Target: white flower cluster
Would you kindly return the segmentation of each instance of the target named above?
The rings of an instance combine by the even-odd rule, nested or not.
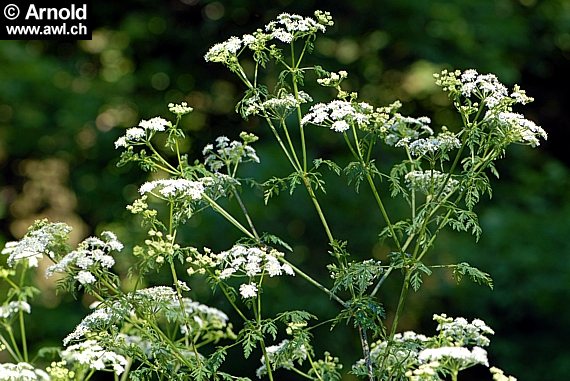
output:
[[[50,379],[49,375],[43,370],[34,368],[33,366],[25,362],[21,362],[17,364],[10,363],[6,363],[0,364],[0,381],[49,381]]]
[[[217,145],[209,144],[205,146],[202,152],[205,157],[205,165],[209,167],[212,172],[219,172],[222,168],[227,167],[228,170],[233,169],[237,164],[245,162],[252,162],[259,163],[260,161],[254,148],[247,144],[236,140],[230,141],[226,136],[221,136],[215,139]],[[248,134],[252,139],[258,139],[254,135]]]
[[[503,371],[500,369],[496,367],[492,367],[491,366],[490,371],[493,376],[493,380],[496,381],[516,381],[518,380],[514,377],[505,375]]]
[[[457,180],[450,177],[444,185],[444,183],[448,177],[447,174],[434,170],[428,170],[424,171],[418,170],[408,172],[405,176],[405,180],[409,185],[411,190],[419,191],[427,195],[436,195],[441,192],[443,197],[453,192],[459,184]],[[444,187],[442,191],[440,190]]]
[[[193,200],[200,200],[205,190],[204,183],[200,181],[193,181],[185,179],[162,179],[160,180],[156,180],[144,183],[139,189],[139,193],[142,195],[149,193],[167,198],[185,198],[187,197]]]
[[[61,352],[61,356],[62,360],[72,363],[78,363],[83,365],[87,365],[90,369],[97,370],[107,370],[111,369],[117,376],[123,373],[128,362],[125,357],[112,351],[109,351],[104,348],[95,340],[86,340],[86,341],[76,344],[70,346]]]
[[[178,321],[180,324],[181,333],[185,335],[190,334],[196,334],[199,330],[218,329],[226,327],[229,318],[225,313],[215,308],[201,304],[185,297],[178,300],[177,291],[171,287],[163,286],[157,286],[139,290],[133,294],[133,300],[142,307],[146,305],[151,305],[150,311],[155,315],[159,314],[166,317],[170,321]]]
[[[115,342],[117,347],[124,348],[135,349],[150,357],[152,354],[152,343],[149,341],[138,335],[119,333],[115,338]]]
[[[348,130],[351,124],[355,124],[360,127],[364,126],[370,122],[371,115],[374,110],[368,103],[362,102],[357,103],[341,100],[334,100],[328,103],[319,103],[312,106],[307,114],[302,118],[301,122],[303,125],[310,123],[320,126],[326,126],[337,132],[344,132]]]
[[[85,316],[72,332],[63,339],[63,345],[67,346],[70,342],[79,340],[84,337],[85,337],[95,329],[103,327],[108,324],[122,318],[115,310],[116,309],[106,306],[97,308],[87,316]]]
[[[441,365],[438,361],[434,361],[419,365],[416,369],[412,370],[408,370],[405,374],[409,381],[440,381],[441,379],[438,374],[438,370]]]
[[[139,126],[145,130],[152,131],[157,131],[159,132],[164,131],[167,127],[171,126],[171,123],[161,117],[154,117],[154,118],[147,120],[142,120],[139,122]]]
[[[182,298],[185,314],[192,316],[194,321],[200,326],[204,326],[206,323],[210,323],[214,322],[218,323],[222,326],[226,326],[229,319],[227,315],[219,309],[202,304],[194,301],[189,298]],[[175,307],[180,307],[177,299]]]
[[[540,145],[540,138],[546,140],[548,137],[546,131],[539,126],[537,126],[534,122],[527,119],[521,114],[510,112],[500,112],[496,113],[492,112],[488,112],[485,117],[485,119],[502,127],[508,134],[513,136],[513,141],[529,145],[533,147]]]
[[[463,370],[478,364],[489,366],[486,350],[481,346],[487,346],[490,340],[484,335],[493,334],[493,330],[486,325],[481,319],[474,319],[471,323],[463,318],[450,318],[444,314],[436,315],[432,318],[438,323],[436,336],[429,337],[409,331],[402,334],[395,334],[392,342],[382,341],[373,343],[370,355],[374,362],[377,358],[384,366],[383,372],[389,372],[394,368],[406,370],[404,375],[411,381],[428,381],[443,380],[442,376],[452,371]],[[506,378],[500,378],[502,371],[491,368],[495,381],[517,381]],[[365,370],[365,361],[362,359],[357,362],[353,368],[359,374]]]
[[[177,295],[176,290],[171,287],[165,286],[156,286],[138,290],[135,293],[136,296],[142,297],[149,300],[153,300],[157,302],[173,302],[177,300]]]
[[[428,344],[431,339],[423,335],[410,331],[402,333],[398,333],[394,335],[393,342],[389,345],[389,341],[381,341],[373,343],[371,347],[370,356],[374,361],[375,358],[378,362],[382,362],[387,350],[389,350],[389,355],[385,364],[386,370],[392,368],[405,368],[417,365],[418,349]],[[361,359],[353,366],[356,368],[365,368],[365,360]]]
[[[252,282],[252,283],[245,284],[245,283],[240,285],[239,289],[240,295],[241,295],[243,299],[247,299],[254,298],[256,297],[258,292],[258,288],[256,284]]]
[[[295,274],[291,266],[285,263],[282,264],[279,260],[284,254],[274,249],[253,247],[249,247],[242,245],[235,245],[230,249],[217,254],[207,249],[204,255],[196,253],[194,258],[188,257],[186,261],[199,268],[210,267],[215,269],[215,273],[220,280],[225,280],[233,276],[245,276],[250,280],[241,284],[239,288],[241,296],[245,299],[253,298],[257,296],[258,290],[258,286],[252,279],[262,275],[268,275],[272,277],[284,274],[294,276]],[[191,268],[187,271],[191,274],[198,271]]]
[[[277,258],[284,256],[284,254],[274,249],[268,252],[265,248],[252,247],[248,247],[241,245],[235,245],[230,250],[224,251],[215,256],[219,264],[222,271],[219,275],[220,279],[226,279],[238,272],[242,272],[249,277],[254,277],[262,274],[262,272],[266,272],[270,277],[282,275],[283,272],[294,277],[294,270],[287,264],[281,264]]]
[[[96,237],[90,237],[81,242],[76,249],[65,256],[57,263],[47,268],[46,272],[46,276],[50,276],[57,272],[61,273],[70,272],[80,269],[74,278],[83,285],[93,283],[97,280],[92,273],[98,269],[109,269],[115,264],[115,260],[109,253],[113,251],[122,251],[123,245],[117,238],[115,234],[109,231],[105,231],[101,233],[101,239]]]
[[[453,361],[462,369],[464,369],[479,364],[489,366],[487,355],[487,352],[482,348],[477,346],[470,350],[464,347],[448,346],[443,347],[433,348],[428,348],[421,351],[418,356],[418,360],[422,363],[428,363],[433,361],[437,361],[443,363]]]
[[[475,97],[481,101],[489,109],[493,109],[500,105],[502,108],[509,107],[514,104],[526,104],[533,101],[532,97],[527,96],[526,92],[517,85],[514,86],[513,91],[509,94],[508,89],[492,74],[479,74],[475,69],[469,69],[462,72],[458,70],[450,72],[444,69],[440,74],[435,74],[437,85],[442,86],[444,91],[448,91],[452,94],[459,94],[467,98]]]
[[[508,96],[508,89],[501,83],[500,83],[496,76],[492,74],[478,74],[476,70],[472,69],[464,71],[460,78],[462,84],[461,91],[463,96],[468,97],[474,95],[485,100],[485,103],[488,108],[493,108],[499,104],[504,99]]]
[[[0,307],[0,319],[7,319],[13,316],[21,311],[28,313],[32,312],[31,311],[31,307],[28,302],[22,301],[12,301],[7,304]]]
[[[530,97],[527,95],[525,90],[521,89],[519,85],[515,85],[512,92],[511,92],[510,96],[515,102],[516,103],[521,104],[525,104],[530,103],[534,101],[534,98]]]
[[[429,155],[434,155],[439,152],[443,152],[444,153],[460,147],[462,142],[452,133],[448,132],[442,132],[435,137],[431,136],[426,138],[421,138],[410,142],[410,138],[402,138],[396,145],[396,147],[405,145],[409,147],[410,154],[417,157]]]
[[[245,107],[244,116],[255,115],[265,112],[268,116],[276,118],[283,118],[289,114],[293,109],[302,104],[307,103],[312,101],[312,97],[307,93],[299,90],[297,99],[293,94],[287,93],[281,94],[277,97],[270,98],[262,102],[249,101]]]
[[[485,335],[493,335],[494,331],[483,321],[480,319],[475,319],[470,323],[464,318],[460,317],[455,319],[448,317],[444,314],[439,315],[435,314],[433,319],[438,322],[437,330],[446,338],[446,340],[460,346],[468,345],[487,346],[489,345],[490,341]]]
[[[319,21],[309,17],[304,17],[293,14],[283,13],[278,15],[276,20],[271,22],[266,25],[265,29],[271,36],[273,38],[285,43],[291,43],[296,37],[326,31],[326,25],[319,23]]]
[[[216,44],[209,49],[204,58],[208,62],[217,62],[229,64],[236,59],[241,49],[247,47],[252,50],[256,51],[260,51],[266,48],[267,42],[274,39],[286,43],[290,43],[295,40],[302,37],[320,32],[325,32],[327,26],[333,26],[332,18],[328,12],[316,11],[315,14],[316,19],[285,13],[280,14],[275,21],[269,22],[263,30],[258,30],[252,34],[246,34],[241,37],[232,36],[228,40]]]
[[[327,87],[335,87],[339,85],[342,80],[347,78],[348,77],[348,73],[346,71],[342,70],[337,73],[334,72],[330,73],[328,77],[322,78],[317,79],[317,82],[321,85]]]
[[[432,120],[428,117],[424,116],[417,118],[402,115],[399,113],[395,113],[390,119],[385,122],[385,143],[392,146],[401,145],[407,145],[412,141],[418,139],[422,136],[432,136],[434,132],[429,125]]]
[[[168,107],[169,111],[179,116],[181,116],[189,113],[193,111],[192,107],[188,106],[187,102],[181,102],[181,104],[168,103]]]
[[[2,254],[9,255],[7,262],[9,266],[13,266],[20,261],[27,261],[28,266],[37,268],[39,259],[45,254],[53,258],[55,253],[49,248],[60,240],[66,240],[72,228],[64,223],[49,223],[39,222],[43,225],[36,229],[32,228],[21,240],[15,241],[7,242],[4,249],[2,250]]]
[[[204,58],[208,62],[217,62],[226,63],[230,61],[234,56],[235,58],[242,45],[242,39],[232,36],[227,40],[223,42],[216,44],[209,49]]]
[[[165,131],[167,127],[171,127],[172,123],[160,117],[155,117],[148,120],[141,120],[138,126],[127,129],[124,135],[118,138],[115,142],[115,148],[127,148],[129,145],[144,142],[152,133],[157,132]]]

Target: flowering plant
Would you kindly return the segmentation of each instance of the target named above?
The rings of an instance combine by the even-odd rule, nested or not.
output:
[[[328,240],[331,263],[327,266],[328,284],[296,267],[293,247],[269,232],[259,230],[260,223],[241,198],[241,167],[262,161],[253,147],[259,137],[243,131],[235,141],[223,136],[203,148],[204,161],[192,163],[180,147],[185,134],[179,127],[180,118],[193,111],[186,103],[168,105],[174,121],[158,117],[139,122],[114,143],[122,151],[119,165],[135,163],[145,170],[159,172],[162,176],[139,186],[140,197],[126,208],[140,219],[148,237],[131,251],[136,263],[130,274],[134,281],[127,284],[113,271],[116,255],[127,255],[118,237],[110,231],[86,239],[73,249],[67,244],[71,228],[64,224],[38,220],[20,241],[8,243],[4,249],[8,267],[0,270],[0,277],[12,287],[0,308],[1,346],[15,361],[0,365],[0,380],[87,380],[97,371],[111,372],[115,379],[245,380],[250,378],[224,372],[224,360],[232,348],[240,347],[244,358],[260,361],[256,376],[275,380],[277,372],[289,372],[311,380],[340,380],[346,368],[352,375],[371,380],[457,380],[460,372],[475,365],[489,366],[486,350],[493,332],[483,321],[435,315],[437,335],[430,337],[412,332],[398,333],[410,289],[417,291],[434,270],[449,270],[458,281],[465,277],[492,288],[491,276],[467,263],[445,264],[431,263],[429,255],[440,232],[449,228],[481,235],[475,208],[482,195],[492,192],[489,174],[497,175],[495,163],[512,143],[536,146],[547,136],[543,129],[512,110],[533,100],[518,85],[509,91],[494,75],[468,71],[443,71],[435,76],[436,83],[448,95],[462,122],[458,126],[434,128],[429,118],[404,116],[399,112],[401,102],[378,108],[360,100],[357,93],[344,91],[341,83],[348,77],[347,71],[329,72],[318,66],[302,66],[318,36],[334,23],[329,13],[317,11],[314,18],[283,14],[257,31],[214,45],[205,55],[206,61],[224,64],[244,84],[244,95],[235,109],[245,118],[262,118],[291,168],[290,175],[256,180],[263,189],[265,204],[284,191],[304,187]],[[86,292],[96,300],[89,315],[63,340],[64,349],[54,350],[59,358],[44,370],[32,365],[26,342],[24,314],[31,313],[29,301],[38,290],[25,285],[25,273],[34,270],[42,260],[52,261],[45,274],[49,277],[57,275],[60,288],[71,293]],[[386,224],[378,236],[393,249],[382,261],[372,259],[358,260],[351,252],[351,242],[337,239],[334,221],[330,221],[319,194],[328,188],[321,173],[326,167],[358,190],[364,183],[374,197],[376,211]],[[264,288],[272,277],[300,277],[339,305],[336,316],[327,322],[305,310],[283,311],[271,317],[264,312]],[[179,239],[178,232],[197,214],[211,208],[244,235],[242,239],[223,252],[197,248]],[[335,325],[342,322],[351,324],[360,343],[362,358],[350,367],[328,352],[318,354],[313,344],[315,327],[325,324]],[[344,143],[353,160],[343,166],[329,158],[311,158],[306,130],[325,127]],[[227,299],[227,312],[192,300],[188,278],[204,279]],[[384,306],[383,287],[387,278],[400,274],[403,282],[396,306]],[[334,90],[336,99],[317,103],[303,88],[310,80]],[[396,220],[384,204],[387,196],[401,199],[407,207],[407,217]],[[387,172],[378,167],[380,155],[389,150],[401,156]],[[153,272],[164,268],[171,276],[170,283],[149,287]],[[489,368],[494,380],[515,380],[496,367]],[[240,217],[223,205],[223,198],[238,205]],[[275,67],[281,70],[276,80],[264,79]],[[393,318],[387,321],[385,309],[391,309]],[[230,323],[229,312],[239,319]]]

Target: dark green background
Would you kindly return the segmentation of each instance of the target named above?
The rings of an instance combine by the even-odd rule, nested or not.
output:
[[[246,174],[259,180],[288,171],[260,121],[243,122],[232,110],[244,88],[222,66],[204,62],[203,55],[212,44],[254,30],[283,11],[310,15],[316,9],[330,10],[337,23],[317,43],[313,60],[330,70],[347,70],[350,74],[347,85],[376,106],[402,99],[406,114],[431,116],[435,124],[452,123],[446,98],[433,85],[431,74],[443,68],[474,68],[483,73],[492,72],[510,86],[517,82],[537,100],[523,112],[549,132],[549,141],[537,149],[514,147],[499,166],[501,174],[493,196],[478,207],[484,233],[477,245],[471,236],[450,233],[441,236],[432,263],[467,261],[492,274],[495,280],[494,292],[465,282],[457,286],[447,273],[437,273],[428,280],[421,295],[412,295],[401,328],[433,333],[432,313],[484,318],[497,332],[490,349],[491,361],[524,381],[564,380],[570,372],[570,351],[566,343],[570,334],[570,243],[570,175],[568,169],[568,77],[570,50],[570,2],[563,0],[525,0],[437,1],[397,0],[336,2],[284,1],[279,2],[174,0],[162,1],[92,2],[93,40],[74,42],[42,41],[0,41],[0,239],[7,240],[20,235],[33,219],[43,215],[75,224],[78,238],[105,229],[114,229],[129,246],[141,235],[137,223],[123,210],[147,175],[133,167],[115,168],[118,155],[112,143],[127,128],[137,124],[139,119],[168,114],[166,103],[187,100],[196,110],[182,122],[189,131],[188,150],[192,157],[200,158],[201,147],[219,134],[235,138],[243,128],[263,136],[258,148],[263,165],[246,167]],[[325,238],[301,189],[291,197],[283,195],[264,209],[258,193],[247,197],[263,230],[282,236],[297,248],[291,260],[326,282],[323,266],[329,261]],[[330,192],[322,198],[338,237],[351,240],[351,250],[362,258],[373,256],[383,260],[389,248],[375,242],[381,223],[379,216],[367,214],[372,199],[364,188],[359,195],[332,176]],[[44,317],[32,327],[35,344],[58,343],[85,313],[85,302],[43,292],[34,311]],[[299,279],[272,284],[267,292],[274,302],[268,310],[280,311],[293,300],[296,306],[328,317],[335,313],[334,306]],[[181,236],[187,243],[222,250],[240,236],[214,215],[199,216]],[[359,357],[358,345],[343,327],[330,334],[326,328],[319,333],[318,353],[326,349],[350,362]],[[312,131],[312,155],[346,162],[341,143],[334,134]],[[396,276],[383,295],[390,313],[400,280]],[[195,297],[216,305],[220,301],[207,295],[206,286],[194,281]],[[127,258],[119,265],[123,271],[130,264]],[[388,206],[397,213],[398,204]],[[41,274],[36,281],[46,283]]]

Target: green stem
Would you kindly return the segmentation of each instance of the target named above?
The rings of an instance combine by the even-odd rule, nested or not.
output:
[[[297,81],[296,77],[296,73],[299,65],[302,58],[307,45],[304,46],[302,53],[297,62],[295,62],[294,44],[292,41],[291,46],[292,74],[291,72],[294,96],[296,101],[296,110],[298,121],[301,140],[301,147],[303,158],[303,171],[306,172],[307,170],[307,156],[305,136],[304,125],[301,123],[302,119],[302,114],[299,103],[299,94]]]
[[[307,357],[311,366],[311,367],[314,371],[316,376],[317,376],[318,380],[323,381],[323,379],[319,373],[312,358],[309,353],[307,353]]]
[[[28,362],[28,356],[27,343],[25,326],[24,319],[24,315],[23,317],[24,312],[20,309],[19,314],[19,319],[20,333],[22,345],[23,354],[24,358],[24,362]]]
[[[11,345],[8,342],[3,335],[0,335],[0,341],[13,359],[16,361],[21,357],[13,350]]]
[[[280,136],[271,119],[268,115],[264,113],[263,117],[264,117],[277,141],[285,155],[296,172],[301,171],[301,168],[295,155],[295,159],[290,155],[295,153],[289,153],[289,152]]]
[[[252,220],[239,194],[235,187],[232,187],[232,190],[235,197],[242,211],[255,238],[258,243],[260,243],[260,238],[256,230]]]
[[[205,194],[201,195],[212,207],[216,211],[229,221],[233,225],[245,234],[250,238],[255,239],[255,235],[253,234],[247,229],[224,209],[211,198]]]
[[[166,168],[161,167],[161,169],[166,170],[172,174],[176,174],[178,170],[174,167],[166,160],[156,150],[150,142],[147,142],[145,146],[149,147],[158,160],[163,163],[166,167],[170,168],[168,169],[164,169]]]
[[[270,381],[273,381],[273,375],[271,365],[270,363],[268,354],[266,349],[265,344],[263,339],[260,339],[260,344],[265,362],[266,366],[267,373]]]
[[[18,312],[18,317],[20,329],[20,338],[22,345],[23,356],[25,362],[28,362],[28,355],[27,342],[25,325],[24,318],[24,311],[20,308]],[[20,277],[20,289],[24,285],[25,281],[25,271],[23,270]],[[20,297],[19,300],[20,302],[24,302]]]
[[[385,207],[379,194],[373,179],[369,172],[361,150],[358,135],[354,123],[352,123],[351,126],[352,131],[356,149],[357,158],[365,173],[366,178],[380,211],[389,230],[392,238],[398,250],[398,251],[402,252],[402,248],[394,229]],[[354,155],[355,150],[349,145]]]
[[[12,348],[12,349],[8,351],[11,353],[14,358],[14,360],[20,362],[24,361],[24,358],[23,358],[15,338],[14,336],[14,332],[12,332],[12,327],[9,325],[5,325],[4,329],[5,329],[8,334],[10,341],[13,345],[4,344],[6,345],[6,349]],[[5,342],[7,340],[2,337],[2,341]]]
[[[120,381],[127,381],[132,363],[133,362],[131,357],[127,357],[127,364],[125,367],[125,369],[121,376]]]
[[[309,196],[316,210],[325,231],[330,244],[334,244],[335,241],[330,228],[316,196],[313,189],[311,184],[306,175],[303,175],[303,182],[309,194]]]
[[[306,171],[306,165],[305,165],[301,166],[301,164],[298,159],[296,152],[288,131],[287,125],[284,120],[285,119],[281,119],[281,126],[285,133],[285,136],[287,140],[291,153],[296,164],[296,168],[305,168]],[[306,158],[304,152],[306,151],[303,151],[303,155],[304,163],[306,164]]]
[[[452,370],[451,375],[451,377],[452,381],[457,381],[458,379],[458,371],[456,370]]]
[[[339,303],[341,306],[346,307],[346,302],[344,301],[327,288],[311,277],[282,257],[279,258],[279,260],[284,263],[288,265],[300,276],[314,286],[328,295],[332,299]]]
[[[377,294],[381,287],[384,283],[388,277],[394,269],[394,267],[390,266],[383,275],[381,279],[380,279],[375,287],[371,293],[370,296],[373,297]]]
[[[244,321],[248,321],[248,319],[237,306],[235,303],[233,298],[231,297],[224,284],[220,282],[219,285],[226,298],[229,302],[232,307]]]
[[[312,377],[306,373],[294,367],[293,367],[289,369],[301,376],[310,380],[313,380],[313,377]],[[319,378],[320,379],[321,379],[319,375],[317,374]]]
[[[402,314],[404,306],[409,290],[410,281],[411,275],[411,271],[408,269],[405,274],[403,283],[398,302],[396,311],[391,327],[387,346],[381,364],[380,369],[384,369],[386,361],[390,354],[390,349],[393,344],[393,340],[397,330],[400,318]]]
[[[374,381],[372,361],[371,359],[370,352],[366,330],[362,326],[358,326],[358,329],[362,347],[364,357],[368,375],[370,381]]]

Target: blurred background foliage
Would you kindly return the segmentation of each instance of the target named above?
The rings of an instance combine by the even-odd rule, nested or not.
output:
[[[240,35],[263,25],[282,11],[310,15],[316,9],[330,10],[337,24],[317,42],[313,60],[330,70],[348,70],[348,88],[359,91],[361,98],[380,106],[401,98],[406,114],[431,116],[435,125],[455,123],[447,99],[433,84],[432,73],[444,68],[475,68],[480,72],[494,72],[507,85],[519,84],[537,99],[524,113],[550,132],[549,141],[537,150],[515,147],[500,164],[501,181],[495,181],[494,197],[478,207],[484,234],[477,244],[472,237],[451,232],[442,236],[432,259],[433,263],[468,261],[493,275],[496,284],[494,292],[465,282],[457,285],[446,272],[437,272],[427,281],[422,293],[412,296],[401,328],[433,333],[432,314],[438,312],[485,319],[497,332],[489,351],[493,362],[525,381],[565,379],[570,372],[569,328],[570,316],[570,177],[567,144],[570,127],[564,114],[570,107],[567,93],[570,52],[570,2],[566,0],[354,0],[350,2],[279,1],[129,0],[91,5],[92,40],[71,42],[51,41],[0,41],[0,242],[20,237],[32,220],[44,216],[73,224],[76,239],[111,228],[130,246],[144,233],[124,209],[147,176],[135,167],[115,168],[118,156],[112,144],[122,132],[144,118],[167,114],[167,103],[186,101],[196,110],[182,121],[189,136],[186,147],[191,157],[200,158],[201,147],[220,134],[235,138],[243,128],[268,138],[257,144],[263,165],[245,167],[246,175],[260,180],[288,170],[259,121],[242,122],[233,110],[243,88],[222,66],[204,63],[203,56],[210,46],[233,35]],[[302,189],[291,196],[282,195],[264,208],[259,191],[246,197],[264,230],[279,235],[296,247],[291,260],[326,282],[323,266],[329,262],[327,243]],[[338,237],[351,239],[351,250],[359,256],[384,259],[389,249],[375,239],[382,225],[378,216],[366,214],[371,197],[364,189],[358,194],[327,174],[326,179],[333,185],[323,198]],[[58,344],[82,317],[90,301],[61,296],[40,274],[36,280],[44,289],[34,310],[43,317],[32,328],[34,345]],[[300,279],[285,283],[273,282],[268,292],[274,302],[267,311],[280,311],[290,304],[326,317],[335,314],[334,305]],[[184,242],[220,250],[228,247],[240,236],[215,215],[203,214],[194,219],[181,237]],[[328,349],[348,362],[359,358],[358,345],[342,326],[330,335],[327,328],[319,333],[318,353]],[[346,164],[335,135],[314,129],[310,138],[315,141],[314,156],[333,157]],[[199,280],[192,285],[195,298],[214,305],[221,302]],[[392,309],[399,278],[385,289],[385,304]],[[127,257],[117,267],[124,274],[131,264]],[[318,101],[331,95],[315,88]],[[243,374],[241,361],[228,363]],[[159,273],[155,282],[170,282]]]

